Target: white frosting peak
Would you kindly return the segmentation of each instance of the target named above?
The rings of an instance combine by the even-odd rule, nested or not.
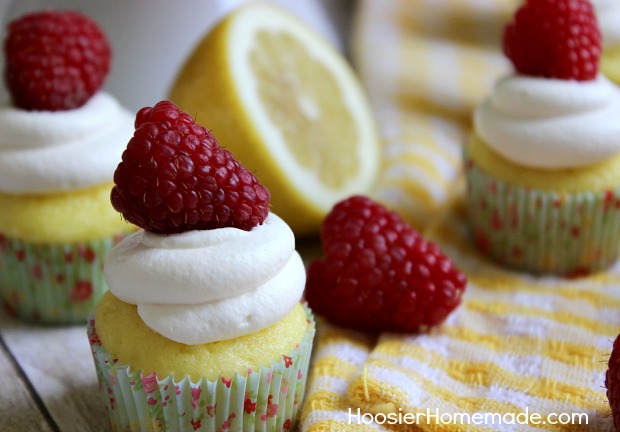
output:
[[[144,303],[138,304],[138,312],[145,323],[155,331],[170,339],[186,344],[200,344],[234,338],[259,331],[272,325],[287,315],[301,299],[305,283],[305,270],[302,259],[297,252],[293,252],[287,262],[276,276],[264,284],[236,296],[209,302],[184,305],[171,305]]]
[[[28,111],[8,106],[0,108],[0,191],[13,194],[58,192],[83,188],[110,182],[124,150],[134,131],[133,120],[134,116],[120,105],[113,97],[103,92],[99,92],[80,108],[64,111]]]
[[[492,148],[507,159],[524,166],[546,169],[557,169],[583,166],[602,161],[620,152],[620,90],[601,75],[591,81],[561,80],[514,75],[505,77],[497,82],[490,97],[477,108],[474,114],[474,127],[481,138]]]
[[[106,261],[104,273],[110,291],[121,300],[138,306],[138,312],[146,325],[165,337],[184,344],[199,344],[237,337],[266,328],[284,317],[300,301],[305,284],[305,271],[303,263],[295,249],[294,235],[286,223],[271,212],[264,223],[248,231],[231,228],[186,232],[169,236],[140,231],[127,238],[111,251]]]

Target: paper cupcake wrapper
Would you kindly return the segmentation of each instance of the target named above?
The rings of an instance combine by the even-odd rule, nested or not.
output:
[[[567,276],[579,276],[606,269],[620,257],[620,187],[597,192],[561,193],[531,189],[505,183],[488,175],[470,160],[466,160],[466,175],[468,183],[467,206],[472,237],[479,249],[494,259],[507,266],[536,273],[552,273]]]
[[[308,328],[300,344],[291,352],[274,361],[268,366],[262,366],[248,370],[246,374],[235,373],[232,377],[219,376],[215,381],[204,378],[194,382],[187,376],[176,379],[171,376],[159,377],[154,373],[146,376],[139,370],[133,370],[112,357],[101,345],[96,333],[94,318],[89,318],[87,330],[99,382],[99,388],[113,431],[134,432],[168,431],[173,432],[215,431],[240,432],[258,431],[265,432],[294,430],[304,394],[315,327],[312,313],[306,308]]]
[[[53,324],[85,322],[94,306],[99,300],[107,288],[102,273],[103,262],[112,247],[122,239],[124,235],[78,243],[66,244],[55,244],[33,243],[4,237],[0,235],[0,299],[8,312],[26,320]]]

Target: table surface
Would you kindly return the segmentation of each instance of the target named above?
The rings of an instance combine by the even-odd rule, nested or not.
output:
[[[100,400],[97,378],[86,332],[86,325],[58,326],[44,326],[19,321],[11,317],[0,307],[0,432],[45,432],[52,431],[71,432],[110,431],[104,407]],[[297,249],[306,262],[320,254],[320,243],[315,239],[298,243]]]
[[[105,412],[97,388],[97,380],[84,325],[48,327],[19,322],[8,316],[4,311],[0,311],[0,432],[68,431],[109,431]]]

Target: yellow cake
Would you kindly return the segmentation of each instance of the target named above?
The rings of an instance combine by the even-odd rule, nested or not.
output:
[[[605,191],[615,186],[620,188],[620,154],[601,162],[583,167],[550,170],[528,167],[514,164],[490,148],[476,133],[472,134],[466,147],[467,156],[471,163],[475,164],[488,175],[504,183],[516,185],[525,188],[537,189],[543,191],[553,191],[559,194],[583,191]]]
[[[270,365],[274,359],[279,359],[283,353],[292,352],[302,339],[308,328],[307,316],[300,303],[284,318],[273,325],[261,331],[232,339],[197,345],[187,345],[175,342],[158,334],[145,325],[137,313],[136,306],[121,301],[108,292],[104,296],[96,308],[95,314],[96,330],[103,347],[122,363],[131,365],[132,368],[141,370],[147,375],[153,373],[163,377],[170,375],[180,378],[188,374],[195,381],[203,377],[213,380],[220,376],[232,377],[236,373],[245,375],[249,369]]]
[[[41,243],[85,242],[124,233],[129,230],[129,226],[110,205],[109,196],[113,183],[107,183],[102,185],[76,191],[52,194],[14,195],[0,193],[0,206],[3,210],[0,214],[0,231],[6,236],[30,242]]]

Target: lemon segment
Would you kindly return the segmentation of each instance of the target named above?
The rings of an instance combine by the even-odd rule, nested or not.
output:
[[[604,49],[602,55],[600,68],[602,73],[612,81],[616,83],[616,84],[620,84],[620,47],[614,47],[612,48],[608,47]]]
[[[380,165],[380,152],[377,130],[366,96],[355,74],[341,54],[302,22],[275,6],[260,4],[250,4],[235,11],[218,24],[198,45],[180,72],[170,91],[170,99],[196,118],[197,122],[211,129],[222,146],[232,152],[271,192],[272,210],[284,219],[299,236],[318,232],[323,218],[336,202],[356,193],[368,193],[375,179]]]

